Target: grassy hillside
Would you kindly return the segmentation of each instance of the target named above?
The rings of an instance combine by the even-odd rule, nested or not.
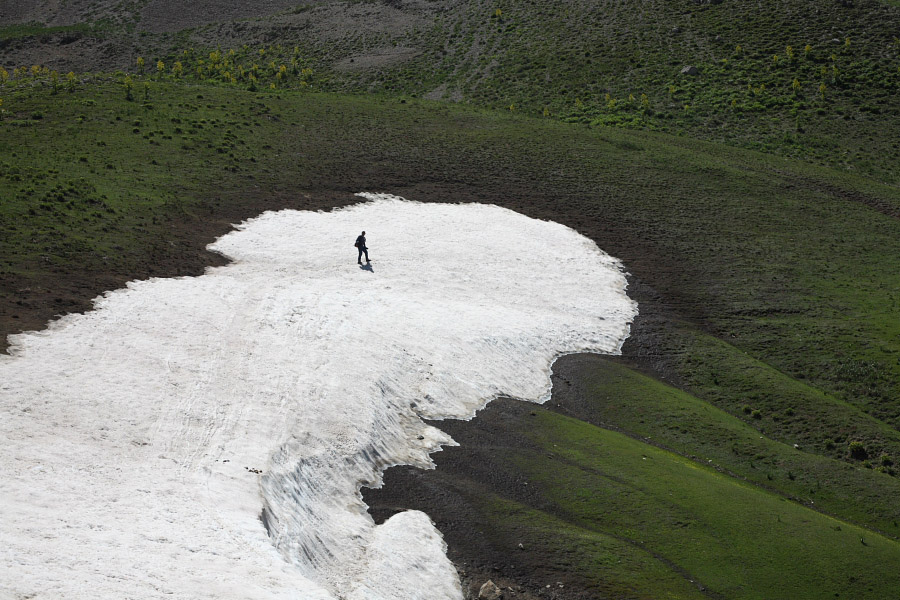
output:
[[[695,460],[661,448],[662,438],[637,438],[560,414],[570,406],[564,397],[562,410],[501,403],[487,407],[481,417],[491,423],[450,428],[461,445],[438,455],[438,469],[424,478],[450,492],[442,499],[466,505],[473,522],[464,530],[449,529],[451,541],[465,535],[490,548],[506,571],[531,579],[548,594],[560,594],[556,573],[569,573],[589,598],[729,598],[812,599],[849,597],[878,599],[891,597],[899,585],[893,570],[881,568],[900,560],[900,543],[867,529],[804,507],[751,480],[741,480],[715,460]],[[666,420],[663,432],[672,425],[670,409],[682,426],[721,442],[713,430],[723,426],[735,445],[759,436],[740,433],[741,424],[699,404],[691,411],[693,402],[652,382],[631,381],[625,386],[641,396],[642,406],[621,409],[646,419],[645,431],[659,432],[656,422]],[[635,378],[620,366],[607,365],[614,375],[605,391],[619,394],[623,388],[620,377]],[[595,405],[596,414],[606,416],[605,408],[630,403],[630,396]],[[542,559],[531,568],[520,558],[525,548]],[[384,490],[400,485],[402,479],[389,472]],[[368,501],[382,502],[378,492],[367,495]],[[494,484],[499,479],[510,479],[508,486]],[[785,447],[774,452],[788,454],[793,449]],[[827,483],[818,498],[829,494]]]
[[[686,390],[682,393],[622,367],[595,366],[567,379],[593,403],[594,425],[548,416],[527,429],[535,444],[571,461],[571,468],[540,466],[540,453],[505,456],[503,468],[540,483],[542,491],[576,523],[552,543],[576,544],[582,563],[559,564],[557,568],[614,575],[625,582],[636,563],[645,573],[689,571],[727,598],[766,591],[774,566],[763,557],[792,556],[800,539],[822,553],[817,568],[872,585],[871,598],[892,582],[873,575],[896,551],[897,525],[895,461],[900,459],[897,268],[900,194],[893,188],[835,171],[743,150],[647,132],[578,128],[554,121],[416,100],[369,99],[301,92],[250,92],[237,87],[172,81],[133,81],[129,91],[120,76],[98,76],[70,82],[17,84],[5,98],[0,140],[0,216],[4,325],[9,332],[45,288],[56,296],[83,293],[92,273],[153,274],[183,268],[200,243],[196,231],[225,232],[228,218],[248,217],[267,207],[313,207],[353,200],[346,192],[372,188],[406,194],[419,200],[486,200],[575,227],[624,260],[636,284],[632,291],[653,326],[638,325],[627,359]],[[612,470],[630,486],[684,486],[678,510],[660,522],[660,507],[651,502],[637,513],[600,490],[592,476]],[[501,500],[483,505],[482,517],[499,527],[521,520],[531,540],[543,539],[559,513],[540,518]],[[607,564],[622,540],[613,533],[639,524],[655,551],[627,552],[625,563]],[[734,554],[698,554],[689,548],[713,539],[728,539]],[[595,429],[597,425],[653,440],[670,454]],[[835,546],[821,536],[842,536],[860,546],[849,558]],[[722,494],[691,495],[690,473]],[[827,583],[827,590],[869,592],[843,580]],[[684,589],[682,580],[665,575],[658,584],[667,589]],[[638,454],[650,456],[661,471],[651,478]],[[799,572],[789,576],[799,589],[817,589]],[[785,529],[737,526],[781,519]],[[681,539],[679,523],[689,523],[697,538]],[[617,455],[597,454],[596,448],[623,444]],[[686,475],[655,482],[673,468]]]
[[[312,85],[320,90],[360,93],[374,91],[455,101],[591,125],[602,124],[670,132],[802,158],[898,183],[900,155],[900,37],[900,6],[873,0],[815,3],[798,0],[764,3],[645,0],[636,3],[534,0],[447,2],[324,2],[267,4],[254,10],[227,3],[212,13],[193,6],[164,7],[162,2],[96,3],[89,23],[73,22],[74,17],[46,9],[47,28],[14,22],[0,32],[0,62],[10,71],[17,66],[45,65],[60,72],[103,69],[138,72],[137,57],[142,56],[150,73],[161,59],[169,77],[176,60],[182,64],[181,76],[214,79],[240,87]],[[696,76],[680,73],[686,65],[698,69]],[[209,59],[213,51],[221,52],[220,60]],[[286,76],[276,78],[283,64]]]
[[[898,562],[900,477],[900,192],[897,188],[900,42],[893,38],[898,10],[880,3],[703,4],[647,0],[639,3],[319,2],[212,25],[203,20],[152,20],[159,3],[97,3],[91,24],[63,16],[1,28],[0,137],[0,332],[40,327],[55,314],[86,309],[88,299],[131,278],[196,273],[219,260],[202,248],[240,219],[283,207],[318,209],[353,202],[353,191],[391,191],[417,200],[490,202],[572,226],[624,261],[641,314],[621,361],[572,358],[558,362],[553,410],[518,408],[497,429],[447,425],[464,445],[439,455],[470,451],[457,472],[443,466],[429,476],[472,511],[461,516],[489,532],[514,577],[528,575],[515,556],[548,557],[540,573],[551,584],[564,575],[571,586],[554,594],[625,597],[887,597],[898,586],[888,565]],[[441,524],[441,502],[423,507]],[[466,538],[446,530],[452,550]],[[95,65],[69,74],[69,61]],[[697,66],[699,76],[679,75],[684,65]],[[526,480],[532,493],[509,493]]]

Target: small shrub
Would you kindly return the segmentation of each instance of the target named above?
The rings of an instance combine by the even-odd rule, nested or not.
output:
[[[758,408],[757,410],[753,410],[751,413],[751,417],[754,419],[758,420],[762,418],[762,414],[760,410]]]
[[[125,77],[123,84],[125,88],[126,92],[126,101],[133,101],[133,83],[132,79],[130,75]]]
[[[868,458],[868,454],[866,449],[864,445],[861,441],[851,441],[848,446],[849,453],[851,458],[858,460],[863,460]]]
[[[744,405],[742,410],[745,414],[749,414],[752,412],[752,408],[748,405]]]

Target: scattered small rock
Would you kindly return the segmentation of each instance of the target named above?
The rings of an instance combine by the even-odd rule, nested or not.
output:
[[[680,72],[683,75],[687,75],[696,76],[700,74],[700,69],[695,66],[689,65],[682,68]]]
[[[487,580],[481,587],[479,591],[478,598],[480,600],[500,600],[503,596],[502,590],[491,580]]]

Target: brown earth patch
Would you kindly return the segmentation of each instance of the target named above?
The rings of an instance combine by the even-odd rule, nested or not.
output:
[[[363,54],[357,54],[346,59],[339,61],[335,64],[335,68],[340,71],[348,71],[377,69],[394,66],[412,59],[419,55],[421,51],[414,48],[390,47],[386,47],[373,50]]]

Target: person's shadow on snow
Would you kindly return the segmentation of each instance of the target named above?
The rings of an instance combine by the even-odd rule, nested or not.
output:
[[[367,264],[362,264],[360,265],[360,269],[374,273],[373,267],[372,267],[371,263],[365,263]]]

